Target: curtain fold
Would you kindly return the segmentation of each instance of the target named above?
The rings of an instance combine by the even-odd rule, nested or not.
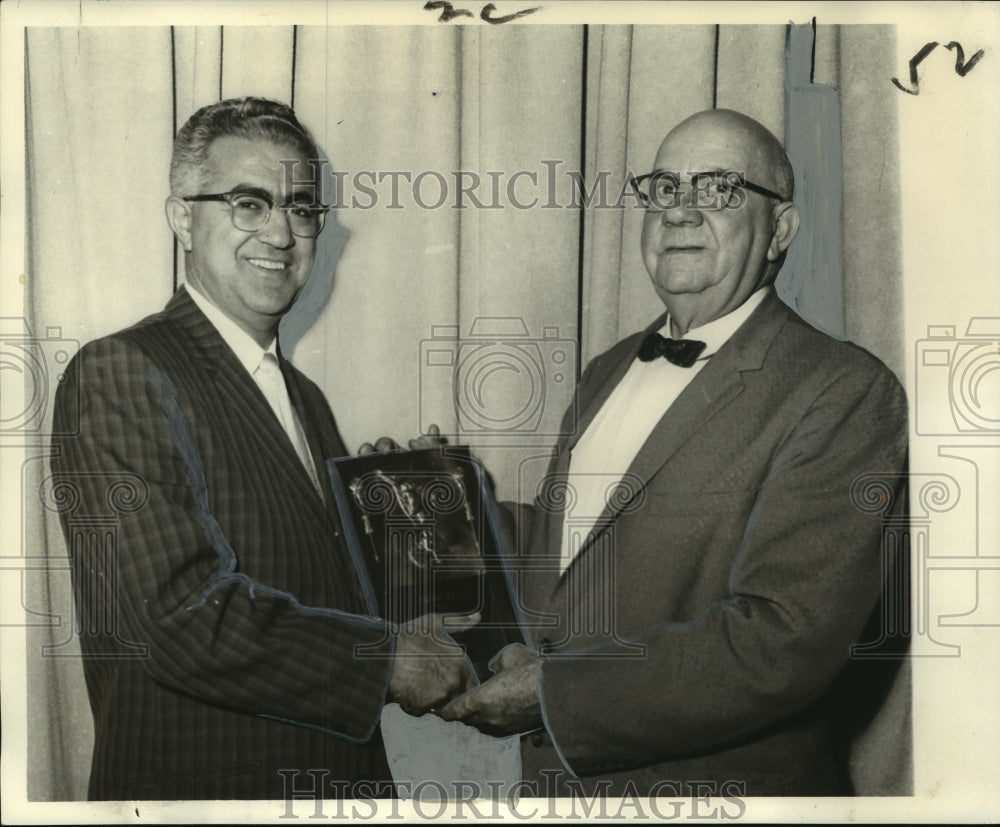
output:
[[[292,94],[294,29],[290,26],[252,27],[227,26],[222,29],[220,37],[221,43],[221,98],[229,98],[250,95],[291,102]],[[187,118],[182,114],[179,118],[179,126]]]
[[[894,32],[891,26],[842,26],[836,27],[836,82],[841,94],[843,133],[843,177],[844,207],[841,242],[846,333],[849,339],[872,351],[904,380],[903,284],[900,209],[899,145],[893,136],[898,134],[896,107],[893,98],[898,92],[882,79],[893,76],[897,64]]]
[[[63,336],[83,342],[124,327],[164,306],[183,270],[163,215],[172,135],[194,110],[222,97],[251,94],[290,100],[330,161],[324,175],[339,203],[322,238],[311,284],[281,329],[294,362],[326,392],[349,449],[387,433],[404,443],[435,422],[482,457],[503,499],[530,500],[572,394],[578,367],[654,318],[662,308],[640,261],[641,212],[628,197],[623,208],[577,208],[583,194],[613,204],[630,174],[648,172],[664,134],[690,113],[716,105],[745,111],[784,137],[785,26],[516,26],[188,27],[29,29],[27,38],[28,320],[35,332],[59,324]],[[896,68],[888,27],[818,26],[813,82],[838,87],[842,114],[844,212],[840,232],[847,334],[902,374],[901,287],[898,222],[898,181],[891,85],[877,83]],[[32,744],[29,797],[41,800],[79,799],[85,795],[92,727],[78,661],[31,655],[28,668]],[[24,599],[42,620],[29,633],[30,652],[65,641],[73,613],[66,572],[30,577]],[[55,516],[26,496],[27,542],[66,559]],[[36,492],[46,473],[41,455],[25,470],[25,492]],[[44,619],[47,613],[64,619],[61,628]]]
[[[299,29],[298,113],[326,150],[341,185],[334,217],[344,227],[348,237],[334,277],[332,296],[321,319],[306,333],[296,352],[296,363],[326,390],[349,449],[384,434],[403,441],[418,434],[420,341],[430,334],[429,323],[453,323],[457,315],[459,213],[446,201],[435,208],[444,190],[438,171],[454,169],[459,155],[460,68],[457,29],[440,28],[412,30],[394,27]],[[451,407],[435,403],[443,391],[429,384],[424,405],[443,420]]]
[[[784,133],[784,86],[786,26],[782,25],[719,25],[718,41],[716,106],[743,112],[759,121],[780,139]]]
[[[595,356],[614,344],[619,339],[623,228],[622,210],[604,208],[603,203],[614,204],[627,185],[628,165],[628,134],[631,87],[630,81],[633,33],[633,26],[587,27],[588,96],[583,102],[587,115],[586,165],[583,183],[587,186],[598,208],[584,210],[581,329],[582,354],[581,369]],[[635,208],[635,199],[623,199],[623,210]],[[580,203],[585,205],[581,192]]]
[[[167,172],[172,142],[170,32],[164,28],[28,29],[26,41],[27,222],[30,226],[26,317],[35,336],[61,341],[60,350],[71,356],[79,344],[121,328],[164,306],[173,288],[172,239],[163,232],[163,201],[168,193]],[[26,553],[49,555],[48,570],[26,572],[24,603],[32,618],[28,631],[29,800],[77,800],[85,798],[94,730],[82,672],[66,550],[56,514],[43,506],[39,493],[48,474],[48,455],[40,451],[24,466],[22,487]],[[54,373],[44,389],[49,416],[57,384]]]
[[[462,68],[470,80],[462,86],[462,167],[504,183],[497,209],[470,209],[461,212],[458,327],[461,338],[454,374],[437,378],[450,386],[459,411],[458,441],[472,445],[493,475],[502,499],[520,499],[523,492],[533,491],[537,479],[517,473],[525,458],[551,447],[573,393],[578,332],[579,213],[569,208],[572,182],[567,172],[579,169],[581,150],[582,27],[547,26],[538,31],[528,27],[465,31]]]
[[[29,261],[38,278],[29,285],[30,312],[36,326],[61,325],[64,335],[86,340],[117,330],[164,305],[172,290],[171,237],[164,233],[163,202],[169,191],[167,177],[172,139],[169,28],[30,29],[27,38],[29,121],[27,125],[31,177],[28,183],[28,218],[32,231]]]
[[[198,109],[219,100],[221,87],[223,27],[214,26],[171,27],[173,89],[174,113],[172,126],[174,133]],[[279,74],[285,93],[291,85],[283,83],[283,75]],[[230,53],[234,52],[233,43],[229,43]]]

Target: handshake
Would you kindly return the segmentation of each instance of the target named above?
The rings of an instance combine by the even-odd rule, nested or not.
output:
[[[427,614],[401,625],[398,630],[394,663],[389,685],[388,700],[398,702],[406,713],[417,715],[431,712],[448,721],[463,721],[488,734],[500,736],[530,731],[542,727],[540,695],[541,660],[521,643],[505,647],[489,665],[495,675],[481,684],[467,655],[449,636],[448,631],[459,632],[473,627],[480,619],[478,614],[447,618],[434,614]]]

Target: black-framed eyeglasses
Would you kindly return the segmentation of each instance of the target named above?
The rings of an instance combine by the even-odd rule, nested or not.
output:
[[[734,171],[712,170],[690,174],[691,193],[688,203],[691,208],[705,210],[735,209],[741,207],[746,201],[746,190],[780,201],[788,200],[777,192],[746,180],[742,173]],[[681,203],[681,180],[679,175],[670,171],[658,170],[638,177],[630,176],[630,183],[648,209],[659,211],[677,208]]]
[[[291,232],[298,237],[309,238],[316,238],[324,228],[326,215],[330,207],[322,204],[294,202],[276,206],[266,192],[233,191],[219,194],[204,194],[184,197],[183,200],[191,202],[219,201],[229,203],[233,225],[239,230],[247,232],[257,232],[267,224],[272,210],[276,208],[285,212]]]

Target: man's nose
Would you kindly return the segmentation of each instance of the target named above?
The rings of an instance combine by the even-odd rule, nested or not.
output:
[[[292,246],[296,239],[291,231],[289,220],[286,210],[273,207],[263,227],[257,231],[258,239],[276,248],[282,249]]]
[[[695,205],[699,196],[695,188],[691,186],[684,189],[677,189],[675,203],[662,211],[663,220],[665,224],[680,225],[699,225],[703,220],[702,210]]]

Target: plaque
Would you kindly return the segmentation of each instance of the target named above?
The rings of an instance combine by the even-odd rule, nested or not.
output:
[[[369,604],[376,606],[380,617],[397,624],[430,612],[446,615],[482,614],[480,622],[472,629],[451,635],[464,646],[482,680],[489,677],[488,661],[506,644],[526,641],[519,620],[513,573],[509,570],[501,543],[497,506],[482,465],[466,447],[445,446],[426,449],[369,454],[329,460],[328,468],[346,539],[365,586]]]

